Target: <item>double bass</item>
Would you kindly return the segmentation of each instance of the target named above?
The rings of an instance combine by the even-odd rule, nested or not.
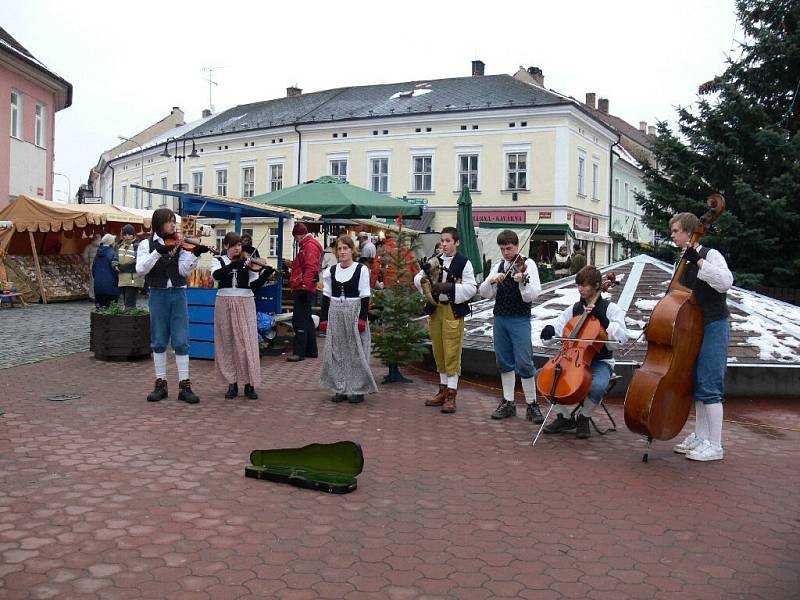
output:
[[[648,347],[645,359],[641,367],[635,372],[627,391],[624,406],[624,416],[627,427],[632,431],[646,436],[648,441],[672,439],[683,429],[693,402],[693,370],[703,339],[703,318],[693,291],[680,283],[687,264],[682,256],[670,282],[666,295],[656,304],[646,329]],[[690,246],[695,244],[725,210],[725,198],[716,192],[706,200],[709,207],[692,234]],[[646,452],[642,460],[647,460]]]
[[[552,403],[572,405],[581,402],[587,395],[592,383],[591,365],[594,358],[602,349],[609,336],[599,321],[590,311],[574,317],[564,326],[562,349],[544,365],[537,376],[536,382],[538,391]],[[606,275],[594,297],[587,302],[587,306],[594,306],[602,293],[617,283],[613,272]]]

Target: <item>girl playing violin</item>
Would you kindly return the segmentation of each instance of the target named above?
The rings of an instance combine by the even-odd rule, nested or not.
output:
[[[188,251],[179,244],[167,245],[168,240],[174,241],[176,237],[176,217],[172,210],[165,208],[155,210],[152,217],[152,234],[138,245],[136,257],[136,273],[145,277],[145,282],[150,288],[149,301],[151,341],[156,378],[155,387],[146,399],[151,402],[160,401],[168,396],[166,376],[166,348],[170,341],[175,354],[179,383],[179,400],[192,404],[199,402],[198,396],[192,391],[189,375],[188,307],[186,297],[186,278],[196,266],[200,255],[209,250],[202,246],[196,246],[193,251]]]
[[[517,415],[514,397],[516,374],[520,377],[527,407],[526,418],[540,425],[544,420],[536,400],[536,370],[534,366],[531,339],[531,304],[541,292],[538,270],[533,260],[519,254],[519,240],[517,234],[509,230],[498,233],[497,242],[503,258],[481,284],[479,291],[482,298],[495,298],[494,313],[493,338],[497,365],[501,375],[503,396],[491,419],[501,419]]]
[[[211,273],[214,280],[218,282],[218,290],[215,303],[214,330],[215,348],[215,364],[217,375],[229,384],[224,397],[229,400],[238,396],[238,381],[245,382],[244,395],[250,399],[258,399],[254,384],[261,382],[260,358],[258,344],[257,321],[253,290],[262,286],[275,270],[269,266],[264,267],[258,272],[249,269],[251,259],[242,254],[241,238],[237,232],[228,232],[223,239],[223,254],[213,259]]]
[[[688,459],[699,461],[721,460],[723,456],[721,441],[723,417],[723,405],[724,381],[727,363],[729,330],[726,292],[733,284],[733,276],[724,258],[718,251],[691,243],[692,235],[699,223],[698,217],[691,213],[680,213],[672,218],[669,223],[673,242],[684,251],[682,258],[686,260],[687,266],[681,279],[681,284],[692,289],[703,317],[703,342],[695,363],[693,375],[696,419],[694,432],[673,448],[675,452],[685,454]]]
[[[625,321],[625,314],[619,306],[598,295],[602,282],[602,276],[599,270],[593,266],[586,266],[577,273],[575,278],[581,300],[563,311],[556,321],[555,326],[549,324],[542,329],[541,338],[546,342],[555,337],[561,337],[568,322],[575,317],[587,312],[598,319],[608,336],[608,341],[627,342],[628,336]],[[556,419],[544,427],[543,432],[550,434],[576,430],[576,437],[582,439],[590,438],[590,425],[589,420],[593,412],[602,399],[613,372],[615,362],[613,358],[612,349],[606,344],[591,363],[592,384],[587,396],[589,402],[584,401],[576,419],[571,416],[574,405],[555,404]],[[598,297],[593,305],[586,305],[596,296]]]

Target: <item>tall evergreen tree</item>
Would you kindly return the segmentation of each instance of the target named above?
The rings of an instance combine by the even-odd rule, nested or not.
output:
[[[800,29],[800,3],[796,0],[737,0],[738,19],[745,34],[738,58],[730,58],[724,73],[701,85],[696,109],[678,108],[677,133],[664,122],[658,124],[659,135],[653,145],[655,164],[644,164],[644,175],[650,198],[637,198],[644,210],[644,222],[654,230],[668,236],[668,220],[674,213],[688,211],[700,215],[705,211],[705,199],[713,191],[720,191],[727,200],[727,212],[717,221],[715,233],[703,238],[703,243],[718,248],[726,256],[740,286],[800,287],[800,132]]]

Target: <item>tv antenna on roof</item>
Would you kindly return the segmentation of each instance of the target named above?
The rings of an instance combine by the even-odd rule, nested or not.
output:
[[[208,73],[208,75],[203,77],[204,80],[208,81],[209,85],[209,108],[212,113],[214,112],[214,107],[212,101],[212,92],[213,86],[219,86],[218,82],[214,80],[214,72],[228,67],[203,67],[203,71]]]

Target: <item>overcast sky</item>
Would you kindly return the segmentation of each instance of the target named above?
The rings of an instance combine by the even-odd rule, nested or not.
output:
[[[484,60],[487,74],[514,73],[519,66],[538,66],[545,74],[545,86],[581,100],[589,90],[610,99],[610,112],[637,126],[640,121],[675,120],[675,106],[694,103],[698,86],[720,72],[743,32],[736,24],[734,0],[513,2],[408,0],[401,3],[348,1],[226,2],[147,0],[128,2],[5,0],[0,4],[1,25],[38,59],[74,86],[73,105],[56,116],[55,170],[70,177],[73,196],[103,150],[118,144],[117,135],[131,136],[167,115],[174,105],[184,109],[187,122],[196,119],[209,104],[209,88],[203,67],[217,67],[212,97],[216,113],[236,105],[285,96],[285,87],[295,84],[307,92],[346,86],[468,76],[472,59]],[[67,198],[66,177],[55,176],[56,200]]]

